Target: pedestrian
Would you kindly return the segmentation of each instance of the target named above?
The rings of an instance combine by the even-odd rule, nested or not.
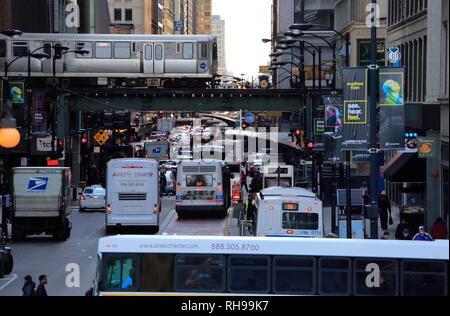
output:
[[[448,230],[442,218],[440,216],[433,225],[431,230],[430,234],[434,240],[443,240],[447,239]]]
[[[390,233],[387,231],[385,231],[382,236],[381,239],[384,240],[389,240],[390,238]]]
[[[388,199],[386,191],[383,191],[378,204],[379,209],[380,219],[382,230],[386,231],[388,228],[388,218],[392,216],[391,205],[389,199]],[[389,217],[388,214],[388,210],[389,212]]]
[[[249,221],[249,227],[253,228],[252,229],[252,233],[253,233],[255,225],[257,213],[256,203],[255,202],[252,194],[250,194],[245,204],[245,209],[244,209],[246,216],[247,221]]]
[[[32,296],[36,296],[36,289],[35,291],[36,284],[32,281],[32,277],[30,275],[26,275],[24,279],[24,285],[22,288],[23,296],[27,296],[31,297]]]
[[[419,233],[416,234],[413,239],[415,241],[433,241],[433,239],[430,234],[426,233],[424,226],[420,226],[419,229]]]
[[[249,191],[247,181],[247,173],[246,175],[245,170],[242,170],[241,173],[241,191],[244,192],[243,189],[245,187],[247,193],[249,193]]]
[[[412,240],[411,235],[410,237],[409,229],[405,228],[402,232],[399,238],[397,239],[400,240],[410,240],[408,241]]]
[[[409,226],[405,218],[402,218],[400,223],[398,225],[396,229],[396,231],[395,236],[396,240],[402,240],[403,232],[405,229],[409,230]]]
[[[47,293],[45,286],[48,282],[47,277],[46,275],[42,275],[39,277],[39,281],[40,283],[37,288],[36,292],[36,296],[40,296],[44,297],[48,296]]]
[[[168,195],[168,193],[166,189],[167,184],[167,180],[164,172],[163,169],[160,173],[160,194],[163,195]]]

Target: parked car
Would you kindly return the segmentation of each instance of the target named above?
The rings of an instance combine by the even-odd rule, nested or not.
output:
[[[80,212],[84,212],[89,209],[98,210],[106,210],[106,190],[101,187],[96,186],[94,187],[87,187],[84,191],[80,199]]]

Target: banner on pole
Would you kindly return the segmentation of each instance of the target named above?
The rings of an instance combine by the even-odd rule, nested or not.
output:
[[[405,67],[381,67],[379,77],[380,101],[380,149],[385,151],[390,150],[404,150],[405,128],[404,92],[404,83]]]
[[[314,150],[317,151],[323,151],[324,149],[324,139],[323,141],[325,129],[324,109],[324,105],[322,104],[313,107],[313,124],[314,146]]]
[[[342,151],[343,127],[342,123],[343,107],[343,96],[330,95],[332,96],[324,96],[323,100],[325,116],[325,122],[323,138],[324,146],[324,164],[339,164],[344,162],[344,155]]]
[[[369,144],[370,128],[368,122],[369,122],[368,99],[367,90],[368,68],[356,67],[358,68],[343,68],[344,95],[343,124],[343,133],[342,150],[347,151],[365,151],[369,149]]]

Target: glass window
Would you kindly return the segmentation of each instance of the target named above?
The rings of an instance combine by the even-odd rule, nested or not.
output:
[[[125,9],[125,21],[132,21],[133,19],[133,10],[131,9]]]
[[[447,266],[445,262],[434,261],[412,261],[406,260],[402,262],[402,279],[401,281],[402,295],[407,296],[447,296],[448,291],[447,286]]]
[[[213,59],[216,60],[218,59],[218,52],[217,43],[214,43],[213,46]]]
[[[228,291],[235,293],[268,293],[270,290],[271,262],[269,257],[255,256],[251,257],[241,256],[230,256],[228,259]]]
[[[109,59],[112,57],[111,44],[110,42],[96,42],[96,58],[101,59]]]
[[[155,45],[155,60],[162,60],[163,58],[163,46],[161,45]]]
[[[193,43],[183,43],[183,59],[193,59]]]
[[[333,258],[319,258],[319,295],[351,295],[351,259]]]
[[[93,46],[92,42],[78,42],[76,45],[78,50],[84,49],[85,50],[89,51],[89,53],[85,55],[77,54],[75,54],[76,57],[81,59],[92,58],[93,54]]]
[[[146,45],[145,48],[145,59],[148,60],[152,60],[153,58],[153,46],[151,45]]]
[[[180,255],[175,257],[175,276],[174,285],[176,291],[211,292],[219,293],[225,291],[225,279],[226,275],[225,264],[225,256]]]
[[[4,40],[0,40],[0,57],[6,57],[6,41]]]
[[[211,175],[187,175],[186,178],[186,186],[189,187],[212,187],[213,185],[213,176]]]
[[[207,59],[208,46],[207,43],[200,43],[199,45],[200,59],[204,59],[203,60]]]
[[[315,213],[295,213],[283,212],[283,229],[295,229],[316,230],[319,228],[319,215]]]
[[[129,59],[131,56],[131,44],[128,42],[117,42],[119,43],[114,43],[114,57],[117,59]]]
[[[379,259],[355,259],[354,264],[354,295],[361,296],[394,296],[398,295],[398,264],[397,260]]]
[[[117,21],[121,21],[122,19],[122,9],[120,8],[115,8],[114,11],[114,20]]]
[[[314,295],[316,291],[316,258],[296,257],[274,257],[274,278],[273,291],[278,294]]]
[[[28,54],[28,43],[26,42],[13,42],[13,55],[17,57],[22,56],[27,56]]]
[[[280,182],[278,182],[278,178],[265,178],[265,187],[267,188],[271,187],[278,186],[285,188],[289,188],[292,187],[291,178],[280,178]]]
[[[84,194],[92,194],[93,193],[93,189],[85,189]]]
[[[104,271],[105,275],[104,279],[105,281],[105,291],[112,290],[122,291],[125,290],[134,290],[138,288],[136,271],[137,273],[137,257],[123,256],[118,255],[116,256],[106,256],[105,261],[105,267]]]

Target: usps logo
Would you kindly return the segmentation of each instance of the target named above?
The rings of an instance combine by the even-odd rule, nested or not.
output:
[[[32,192],[41,191],[46,191],[48,183],[48,178],[46,177],[34,177],[30,179],[28,186],[28,191],[34,191]]]
[[[156,148],[154,149],[153,149],[152,153],[155,154],[160,154],[161,152],[161,148]]]

